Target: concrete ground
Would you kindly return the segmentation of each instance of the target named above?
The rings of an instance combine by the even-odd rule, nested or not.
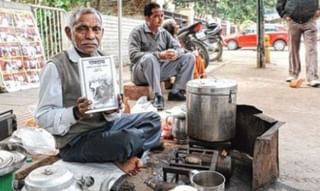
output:
[[[260,109],[267,115],[285,123],[280,129],[279,141],[280,167],[280,177],[276,183],[263,190],[320,190],[320,162],[319,158],[320,152],[320,133],[319,129],[320,119],[320,88],[313,88],[309,87],[304,84],[301,88],[294,89],[289,87],[285,80],[287,76],[288,67],[287,51],[281,52],[271,52],[271,64],[268,64],[265,69],[257,69],[256,64],[256,52],[252,50],[245,50],[229,51],[225,50],[223,57],[223,62],[210,64],[208,68],[208,78],[229,79],[236,80],[238,84],[237,101],[238,104],[244,104],[253,105]],[[30,89],[12,93],[4,93],[0,94],[0,111],[4,111],[12,108],[17,116],[19,127],[23,127],[23,121],[31,117],[31,113],[27,110],[37,103],[37,89]],[[130,79],[128,67],[124,67],[124,77],[125,81]],[[301,75],[304,79],[305,74],[304,65]],[[166,106],[168,107],[173,103],[170,103]]]
[[[319,131],[320,117],[320,101],[319,97],[320,93],[320,88],[313,88],[309,87],[304,84],[301,88],[295,89],[289,87],[285,80],[288,74],[288,65],[287,52],[271,52],[271,64],[268,64],[265,69],[257,69],[255,61],[256,52],[251,50],[239,50],[235,51],[225,52],[224,57],[224,65],[218,69],[213,71],[210,75],[219,79],[224,78],[237,80],[238,84],[237,104],[245,104],[254,105],[272,118],[285,122],[285,123],[280,129],[279,139],[280,177],[277,183],[266,190],[320,190],[320,162],[319,158],[320,148]],[[305,78],[305,67],[302,66],[301,78]]]

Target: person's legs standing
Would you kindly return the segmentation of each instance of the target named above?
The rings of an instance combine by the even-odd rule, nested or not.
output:
[[[318,77],[318,72],[317,53],[317,27],[316,20],[312,19],[303,25],[304,33],[303,33],[305,45],[305,49],[306,56],[305,54],[306,68],[306,73],[307,81],[309,82],[313,81],[318,80],[319,76]]]
[[[301,70],[301,66],[299,52],[300,48],[301,36],[302,32],[301,28],[301,24],[299,24],[293,21],[293,20],[289,20],[291,21],[288,21],[288,28],[289,26],[288,33],[288,39],[289,47],[288,45],[289,51],[289,75],[290,77],[286,80],[289,81],[290,81],[294,79],[297,79],[299,75]]]

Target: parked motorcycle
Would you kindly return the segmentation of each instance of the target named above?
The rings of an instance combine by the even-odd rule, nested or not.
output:
[[[209,55],[210,61],[216,61],[221,60],[222,55],[223,51],[223,41],[221,33],[222,33],[222,29],[220,25],[216,23],[211,23],[205,22],[206,24],[206,29],[204,29],[196,34],[197,38],[203,42],[206,46],[209,51]]]
[[[199,55],[203,58],[205,66],[206,67],[208,66],[209,62],[209,53],[207,47],[207,45],[199,39],[197,38],[196,33],[197,33],[201,30],[203,26],[202,22],[198,22],[191,25],[180,29],[177,35],[178,38],[182,47],[186,48],[187,50],[194,51],[198,51]]]

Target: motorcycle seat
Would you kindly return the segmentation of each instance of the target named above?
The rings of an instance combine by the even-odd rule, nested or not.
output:
[[[216,23],[209,23],[211,24],[207,24],[207,28],[209,29],[213,29],[217,27],[219,25]]]
[[[185,32],[191,33],[193,28],[197,25],[198,25],[199,22],[197,22],[189,26],[181,28],[178,33],[178,35]]]
[[[215,28],[212,28],[205,30],[205,34],[211,36],[209,35],[214,35],[220,32],[221,29],[218,24]]]

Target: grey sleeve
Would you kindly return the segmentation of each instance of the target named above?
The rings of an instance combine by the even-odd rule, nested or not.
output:
[[[139,59],[146,53],[141,51],[141,43],[139,43],[143,40],[140,38],[139,31],[136,29],[132,29],[134,30],[130,33],[128,41],[129,57],[131,63],[135,63],[139,61]]]

